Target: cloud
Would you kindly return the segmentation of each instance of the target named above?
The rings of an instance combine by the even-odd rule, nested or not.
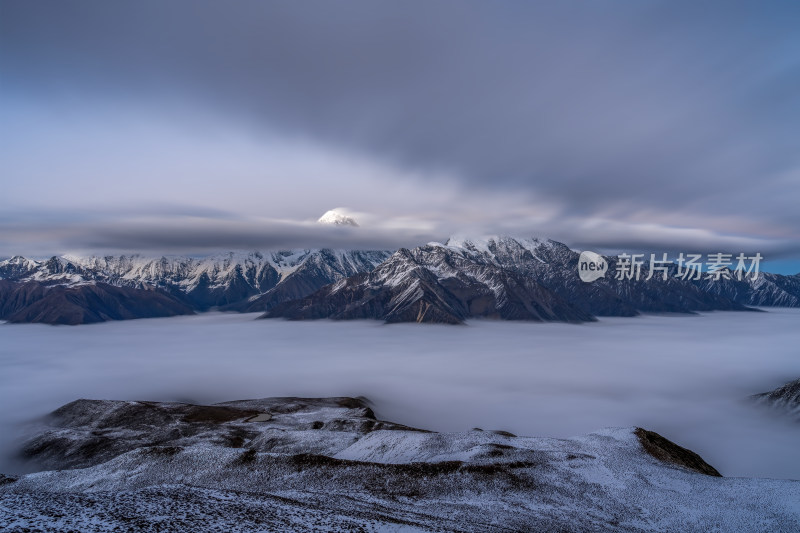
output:
[[[776,2],[768,9],[749,3],[595,2],[550,4],[446,2],[238,3],[234,6],[215,2],[53,3],[9,2],[0,18],[0,111],[9,117],[3,141],[16,147],[1,169],[12,199],[22,206],[115,204],[123,198],[141,208],[153,201],[219,209],[254,218],[260,201],[270,217],[306,219],[338,205],[395,219],[435,221],[436,231],[482,222],[484,230],[515,225],[507,219],[529,202],[538,229],[569,236],[598,220],[607,220],[600,244],[621,245],[670,236],[675,247],[691,233],[768,243],[800,241],[796,199],[800,193],[800,102],[795,96],[800,88],[800,38],[794,25],[800,7],[794,2]],[[453,203],[490,197],[483,215],[478,204],[454,207]],[[44,133],[61,128],[70,132],[64,142]],[[40,110],[32,123],[30,108]]]
[[[331,226],[314,223],[271,219],[239,219],[204,217],[144,216],[122,219],[92,219],[80,222],[53,221],[27,224],[21,229],[9,223],[0,223],[0,255],[11,255],[20,253],[35,256],[48,256],[59,252],[110,253],[147,252],[158,254],[178,254],[203,255],[219,250],[240,249],[249,250],[313,248],[378,249],[394,249],[412,246],[435,239],[435,235],[424,231],[371,228]]]
[[[748,395],[768,391],[798,377],[798,309],[775,309],[762,313],[715,312],[698,316],[654,316],[604,319],[591,325],[479,321],[463,327],[410,324],[383,325],[372,321],[254,321],[254,315],[214,314],[154,320],[123,321],[70,328],[26,324],[1,326],[0,356],[5,363],[0,382],[0,471],[11,474],[16,469],[7,459],[19,447],[21,425],[78,398],[132,400],[216,402],[273,396],[365,396],[373,401],[378,418],[436,431],[467,431],[475,427],[506,430],[522,436],[570,437],[610,426],[640,426],[656,431],[697,452],[726,475],[800,479],[797,449],[800,428],[794,421],[777,419],[745,401]]]
[[[204,255],[221,250],[254,250],[312,248],[395,250],[401,247],[411,248],[430,242],[444,242],[453,234],[471,235],[504,234],[526,237],[553,238],[580,250],[588,249],[612,255],[624,251],[662,253],[761,253],[766,260],[790,259],[800,255],[800,245],[797,241],[720,233],[696,228],[673,227],[650,223],[633,224],[614,220],[569,218],[553,220],[501,197],[491,203],[490,213],[495,209],[505,209],[509,219],[499,224],[490,214],[482,218],[474,212],[461,213],[456,210],[431,216],[421,212],[413,217],[384,217],[377,214],[339,208],[359,221],[360,227],[322,225],[312,220],[299,220],[233,216],[223,212],[206,213],[181,206],[169,206],[170,213],[156,211],[139,213],[83,212],[79,221],[69,212],[41,214],[29,213],[29,220],[22,225],[13,215],[0,220],[0,257],[19,254],[42,258],[65,253],[133,253]],[[786,271],[795,272],[797,266],[793,263]]]

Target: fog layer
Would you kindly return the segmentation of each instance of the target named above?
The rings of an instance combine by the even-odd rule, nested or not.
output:
[[[270,396],[367,396],[380,418],[438,431],[463,431],[476,427],[507,430],[520,435],[569,437],[607,426],[644,426],[698,452],[726,476],[753,476],[800,479],[797,445],[800,440],[800,426],[748,404],[744,398],[800,377],[798,310],[775,310],[763,313],[715,313],[698,316],[653,316],[605,319],[589,325],[476,322],[463,326],[382,325],[376,322],[296,322],[254,320],[256,315],[216,314],[71,327],[0,324],[0,452],[7,457],[17,449],[24,423],[76,398],[212,402]],[[0,472],[19,468],[5,459]]]

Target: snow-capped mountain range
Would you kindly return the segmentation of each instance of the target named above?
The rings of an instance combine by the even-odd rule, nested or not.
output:
[[[309,318],[377,318],[388,322],[405,321],[459,323],[469,318],[480,317],[531,320],[585,321],[597,316],[632,316],[642,312],[671,312],[686,313],[715,310],[746,310],[748,305],[797,305],[800,294],[800,277],[762,274],[755,280],[736,281],[736,292],[719,286],[710,288],[710,282],[682,280],[671,275],[665,280],[657,275],[650,279],[618,280],[611,275],[588,284],[580,280],[577,271],[579,253],[556,241],[505,237],[491,237],[483,239],[450,239],[445,244],[431,243],[411,250],[401,249],[370,273],[357,275],[325,287],[299,300],[287,301],[267,311],[264,317]],[[605,257],[613,272],[617,258]]]
[[[288,250],[261,252],[231,252],[200,258],[176,256],[150,257],[139,255],[103,256],[86,256],[66,255],[42,261],[31,260],[19,256],[0,262],[0,278],[21,281],[38,281],[47,283],[73,285],[82,283],[99,282],[136,288],[147,285],[163,288],[174,287],[190,295],[202,288],[212,293],[224,288],[227,293],[239,285],[252,295],[262,293],[285,281],[309,262],[324,268],[333,280],[374,267],[387,257],[389,253],[331,250]],[[220,305],[241,299],[221,292],[220,298],[210,305]]]
[[[257,310],[266,310],[272,301],[280,301],[306,295],[331,282],[374,268],[391,254],[383,251],[349,251],[322,249],[258,252],[233,252],[200,258],[174,256],[157,258],[138,255],[106,256],[77,256],[69,255],[37,261],[17,256],[0,263],[0,301],[0,317],[14,321],[29,321],[29,315],[21,313],[29,300],[18,295],[37,286],[43,295],[65,291],[75,296],[89,291],[89,286],[110,286],[127,289],[126,293],[131,299],[142,291],[159,294],[184,305],[183,312],[202,311],[212,307],[261,306]]]
[[[589,321],[596,316],[632,316],[642,312],[689,312],[715,310],[742,310],[749,306],[800,306],[800,277],[762,273],[754,280],[690,281],[673,277],[621,281],[610,275],[588,284],[579,279],[577,269],[579,253],[556,241],[507,237],[480,238],[460,238],[397,251],[304,250],[232,252],[200,258],[172,256],[150,257],[139,255],[103,256],[62,256],[40,261],[18,256],[0,262],[0,320],[67,323],[176,314],[219,308],[232,311],[265,312],[267,317],[308,318],[374,318],[390,322],[405,321],[459,323],[474,317],[531,320]],[[148,313],[146,307],[130,305],[135,300],[159,298],[159,314]],[[613,273],[617,258],[606,257]],[[32,313],[28,307],[35,304],[38,312]]]
[[[477,255],[467,248],[443,245],[434,243],[411,250],[401,249],[371,272],[345,279],[323,288],[304,299],[289,301],[268,311],[267,317],[310,318],[376,318],[391,322],[425,322],[460,323],[468,318],[477,317],[547,321],[552,320],[576,322],[593,320],[593,316],[573,305],[542,285],[534,278],[505,267],[490,258]]]

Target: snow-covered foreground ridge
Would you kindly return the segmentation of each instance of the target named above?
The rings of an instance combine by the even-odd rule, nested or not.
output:
[[[97,531],[134,528],[139,531],[367,530],[384,531],[794,531],[800,529],[800,482],[720,477],[700,457],[654,433],[635,428],[609,429],[572,439],[518,437],[504,432],[477,429],[462,433],[434,433],[377,420],[365,400],[350,398],[269,398],[203,406],[178,403],[126,402],[80,400],[59,408],[23,449],[26,456],[51,469],[17,478],[0,478],[0,521],[9,532],[29,529]]]

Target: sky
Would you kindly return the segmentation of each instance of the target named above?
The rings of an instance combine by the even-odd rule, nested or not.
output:
[[[394,248],[444,240],[451,234],[506,234],[552,238],[581,249],[760,253],[781,271],[800,272],[800,5],[795,2],[678,1],[534,2],[405,1],[281,2],[140,1],[136,2],[0,0],[0,254],[41,256],[78,251],[151,251],[161,253],[203,253],[227,249],[306,247]],[[321,214],[335,208],[356,218],[360,228],[330,228],[314,223]]]

